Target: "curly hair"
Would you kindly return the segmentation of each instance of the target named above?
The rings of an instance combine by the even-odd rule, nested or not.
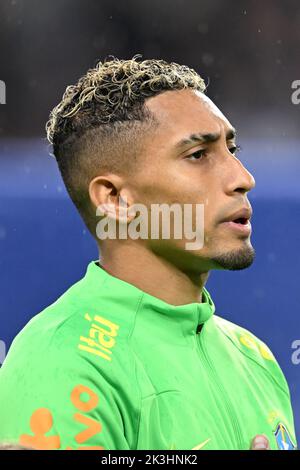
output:
[[[73,85],[67,87],[61,101],[52,111],[46,125],[47,137],[53,148],[53,153],[58,163],[61,174],[71,198],[92,232],[87,216],[87,209],[89,205],[88,186],[91,178],[101,171],[122,171],[130,169],[137,161],[141,148],[141,130],[154,123],[155,119],[145,105],[146,100],[166,91],[187,89],[188,88],[204,92],[205,86],[203,79],[192,69],[187,66],[156,59],[141,60],[138,54],[131,59],[123,60],[111,57],[103,62],[99,62]]]

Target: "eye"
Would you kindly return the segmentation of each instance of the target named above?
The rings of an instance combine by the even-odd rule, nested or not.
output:
[[[240,151],[241,150],[242,150],[241,146],[237,145],[235,145],[228,148],[228,150],[233,154],[234,154]]]
[[[202,149],[198,150],[194,152],[193,153],[188,155],[187,158],[194,160],[200,160],[205,154],[206,149]],[[192,157],[194,158],[191,158]]]

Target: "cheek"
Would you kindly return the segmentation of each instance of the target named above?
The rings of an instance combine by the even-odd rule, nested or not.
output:
[[[176,198],[176,202],[184,201],[183,191],[187,188],[180,187],[177,180],[170,176],[160,168],[144,174],[140,178],[137,176],[134,184],[135,196],[140,201],[137,201],[148,205],[152,203],[172,203]]]
[[[203,204],[206,218],[210,221],[213,210],[216,205],[215,188],[210,184],[208,175],[203,175],[199,168],[188,167],[177,164],[171,165],[158,164],[145,167],[139,174],[133,175],[133,185],[135,198],[137,202],[142,203],[148,206],[152,203],[165,203],[170,204],[174,203],[185,204]]]

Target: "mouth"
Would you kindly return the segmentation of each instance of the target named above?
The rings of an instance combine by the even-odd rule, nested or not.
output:
[[[243,225],[247,225],[247,224],[249,221],[249,219],[245,217],[240,217],[242,218],[238,218],[232,221],[234,223]]]
[[[236,233],[239,233],[248,236],[251,234],[251,229],[252,231],[250,220],[252,215],[252,211],[251,208],[247,207],[236,212],[222,221],[221,224],[226,227],[236,231]]]
[[[223,222],[222,225],[226,227],[235,231],[235,232],[245,236],[249,236],[250,235],[252,230],[251,225],[249,219],[240,219],[242,218],[231,221]]]

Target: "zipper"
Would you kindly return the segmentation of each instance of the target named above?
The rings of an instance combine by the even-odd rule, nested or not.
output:
[[[224,398],[224,402],[227,413],[230,418],[234,432],[235,437],[236,436],[239,449],[237,450],[244,450],[244,441],[242,437],[242,433],[235,410],[229,397],[227,392],[221,382],[219,378],[215,368],[211,362],[204,347],[204,342],[203,335],[204,329],[202,329],[201,333],[194,335],[199,338],[195,340],[197,341],[199,347],[197,349],[198,353],[200,348],[201,353],[207,365],[207,369],[212,380],[220,392],[222,397]]]

